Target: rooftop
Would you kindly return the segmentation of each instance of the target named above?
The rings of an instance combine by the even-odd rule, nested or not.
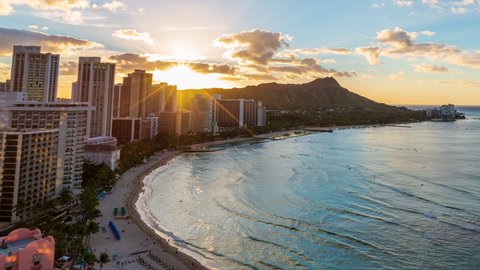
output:
[[[11,253],[15,253],[21,248],[25,248],[27,245],[36,240],[32,236],[31,238],[23,239],[12,242],[8,242],[7,244],[7,248],[0,248],[0,256],[7,255],[11,252]]]

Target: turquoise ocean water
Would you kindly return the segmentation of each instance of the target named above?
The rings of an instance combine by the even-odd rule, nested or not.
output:
[[[427,122],[411,124],[406,127],[386,127],[342,130],[252,145],[247,144],[230,147],[223,151],[210,154],[185,154],[153,172],[146,180],[146,192],[137,203],[147,223],[184,250],[210,267],[221,269],[480,269],[480,108],[461,109],[469,116],[467,120],[442,123]]]

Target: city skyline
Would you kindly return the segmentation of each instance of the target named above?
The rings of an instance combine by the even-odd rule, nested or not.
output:
[[[474,105],[480,103],[480,93],[476,92],[480,82],[476,77],[480,64],[480,52],[476,45],[478,30],[475,23],[479,20],[480,3],[475,0],[453,1],[426,0],[418,1],[363,1],[359,2],[293,1],[271,1],[234,3],[230,1],[208,1],[201,4],[194,1],[158,1],[154,3],[143,1],[89,1],[85,0],[65,1],[24,1],[2,0],[0,6],[0,81],[9,79],[13,45],[42,45],[42,52],[60,55],[59,97],[70,97],[71,82],[76,81],[79,56],[102,57],[102,61],[116,63],[116,83],[136,69],[143,69],[153,73],[153,82],[162,81],[178,85],[179,89],[214,87],[238,87],[275,81],[279,83],[301,83],[320,77],[333,76],[349,90],[377,101],[392,104],[435,104],[454,103],[460,105]]]

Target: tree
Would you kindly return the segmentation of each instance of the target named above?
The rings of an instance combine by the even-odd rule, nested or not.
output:
[[[19,217],[21,213],[22,215],[26,207],[26,203],[21,199],[20,198],[17,202],[17,204],[13,206],[13,212],[15,212],[15,224],[18,220],[18,216]]]
[[[82,212],[84,216],[83,220],[85,221],[89,219],[93,219],[99,216],[98,215],[99,210],[95,208],[98,206],[97,195],[96,191],[92,188],[89,187],[84,189],[80,195],[80,204]]]
[[[74,200],[73,195],[71,191],[67,189],[63,189],[60,194],[58,200],[61,205],[65,207],[66,206],[70,206],[73,202]]]
[[[94,264],[98,261],[95,255],[89,251],[85,251],[83,255],[83,260],[86,266],[87,264],[89,268],[93,267]]]
[[[90,220],[87,224],[86,229],[86,238],[85,245],[89,247],[90,239],[91,234],[94,234],[99,232],[100,230],[100,228],[97,222],[91,221]]]
[[[100,270],[102,269],[104,264],[108,263],[110,260],[109,255],[106,253],[101,253],[99,258],[100,266]]]

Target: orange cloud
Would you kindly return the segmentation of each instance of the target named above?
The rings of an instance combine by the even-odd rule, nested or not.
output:
[[[98,43],[66,36],[56,35],[50,35],[38,32],[22,30],[3,28],[0,27],[0,56],[10,56],[14,45],[29,45],[42,46],[42,50],[45,51],[55,53],[66,53],[80,50],[84,50],[96,48],[103,48],[103,45]]]

